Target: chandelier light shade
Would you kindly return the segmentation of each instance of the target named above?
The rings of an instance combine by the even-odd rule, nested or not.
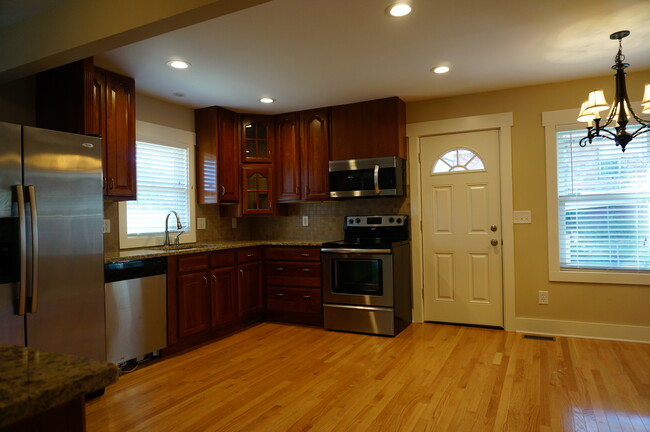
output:
[[[615,99],[611,106],[607,103],[602,89],[597,89],[589,93],[587,100],[582,104],[578,118],[579,121],[588,123],[586,136],[580,140],[579,144],[583,147],[598,137],[613,140],[624,152],[626,146],[634,137],[650,131],[650,120],[642,119],[635,114],[631,107],[627,93],[625,77],[625,69],[629,67],[629,63],[624,63],[625,57],[622,53],[622,40],[631,33],[627,30],[623,30],[610,35],[610,39],[619,41],[619,48],[614,60],[615,64],[611,68],[615,70],[616,90]],[[642,102],[642,113],[650,113],[650,84],[645,84],[644,94]],[[631,117],[638,123],[636,130],[628,132],[627,127]],[[600,112],[609,109],[609,114],[605,119],[601,119]],[[615,133],[605,128],[615,126]]]

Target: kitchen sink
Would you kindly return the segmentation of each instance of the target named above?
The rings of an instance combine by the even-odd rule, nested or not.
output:
[[[216,244],[182,244],[178,245],[162,246],[150,247],[146,249],[152,250],[171,251],[194,249],[212,247],[219,246]]]

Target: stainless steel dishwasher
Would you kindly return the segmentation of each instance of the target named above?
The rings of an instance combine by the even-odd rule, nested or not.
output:
[[[133,360],[140,361],[146,356],[167,346],[166,282],[166,258],[152,258],[109,263],[105,264],[106,345],[108,361],[119,365]]]

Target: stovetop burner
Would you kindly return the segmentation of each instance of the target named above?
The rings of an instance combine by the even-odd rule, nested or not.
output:
[[[345,216],[344,239],[338,241],[323,243],[323,248],[347,248],[368,249],[381,248],[385,249],[390,248],[396,243],[408,240],[408,215],[386,215],[382,216]]]

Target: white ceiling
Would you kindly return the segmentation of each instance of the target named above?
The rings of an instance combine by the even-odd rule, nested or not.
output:
[[[393,96],[412,101],[609,74],[618,43],[609,39],[609,34],[626,28],[632,34],[622,42],[631,71],[650,70],[650,0],[468,0],[464,1],[412,0],[413,13],[403,18],[391,18],[384,12],[391,0],[274,0],[264,4],[97,55],[96,65],[134,77],[138,91],[193,108],[217,105],[240,111],[277,113]],[[193,67],[183,72],[166,67],[166,61],[178,58],[190,61]],[[434,75],[429,69],[442,64],[450,66],[452,71],[445,75]],[[262,96],[275,97],[276,103],[266,106],[257,101]],[[635,100],[641,98],[641,89],[629,89]]]

